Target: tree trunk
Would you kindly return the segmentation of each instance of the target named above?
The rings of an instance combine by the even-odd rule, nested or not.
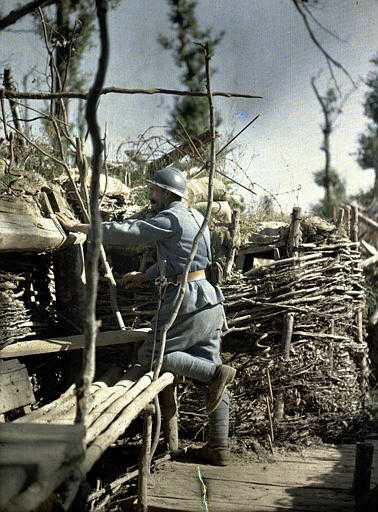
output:
[[[330,173],[331,165],[330,142],[330,137],[331,129],[328,125],[328,122],[326,122],[326,126],[324,130],[323,129],[324,139],[325,166],[324,170],[325,172],[324,176],[325,196],[325,203],[326,215],[329,216],[331,215],[331,207],[332,209],[331,198]]]
[[[68,72],[67,67],[67,63],[69,56],[69,46],[68,42],[70,37],[70,31],[68,9],[67,10],[66,0],[60,0],[57,2],[56,13],[56,22],[57,30],[61,44],[56,47],[56,52],[55,56],[56,62],[56,69],[59,76],[55,76],[55,91],[59,91],[64,90],[65,73]],[[61,103],[57,99],[54,110],[55,115],[58,119],[62,119],[63,116]],[[68,116],[68,101],[66,98],[64,101],[65,108]]]
[[[373,201],[377,202],[378,200],[378,164],[377,164],[374,169],[375,174],[375,178],[373,190]]]

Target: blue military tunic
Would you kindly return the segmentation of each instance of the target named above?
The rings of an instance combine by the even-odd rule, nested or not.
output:
[[[166,276],[174,282],[176,276],[184,273],[192,247],[192,243],[203,221],[203,217],[197,210],[189,209],[180,201],[173,201],[167,208],[148,220],[138,220],[128,219],[121,223],[103,222],[103,244],[110,246],[130,246],[134,244],[156,244],[160,258],[166,260]],[[176,321],[168,332],[166,353],[178,350],[187,351],[199,357],[219,363],[219,349],[221,329],[223,324],[223,308],[221,304],[224,299],[220,289],[204,279],[187,283],[185,287],[185,295]],[[211,261],[209,228],[205,229],[203,236],[199,239],[198,250],[190,268],[190,272],[204,270]],[[164,323],[170,318],[179,289],[179,287],[171,285],[166,290],[158,321],[158,335]],[[146,341],[140,354],[140,358],[146,361],[150,356],[151,338]],[[159,267],[157,262],[146,271],[147,278],[154,280],[159,274]]]

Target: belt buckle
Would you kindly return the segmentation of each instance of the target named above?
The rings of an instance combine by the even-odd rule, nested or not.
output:
[[[168,285],[168,279],[164,276],[158,276],[154,281],[155,286],[160,287],[164,287]]]

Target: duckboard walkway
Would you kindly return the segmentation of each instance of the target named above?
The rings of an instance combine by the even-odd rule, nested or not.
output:
[[[238,460],[236,455],[228,467],[218,467],[169,461],[159,466],[157,472],[151,475],[149,490],[149,512],[173,511],[182,512],[248,512],[283,511],[288,510],[298,512],[354,512],[355,501],[351,490],[352,486],[355,458],[355,445],[325,445],[321,447],[305,449],[302,453],[289,453],[274,456],[275,462],[246,462],[242,457]],[[378,484],[378,440],[368,440],[374,447],[374,457],[372,473],[371,488]],[[206,501],[204,497],[204,488],[206,488]]]

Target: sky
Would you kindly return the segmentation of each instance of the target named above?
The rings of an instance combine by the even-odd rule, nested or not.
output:
[[[223,121],[219,131],[225,135],[239,130],[258,113],[261,117],[239,138],[240,162],[249,178],[239,174],[238,179],[247,186],[250,180],[268,190],[287,212],[296,204],[306,209],[322,197],[324,191],[315,185],[312,173],[324,166],[324,153],[320,150],[322,113],[310,85],[310,78],[321,72],[318,84],[321,91],[325,91],[330,82],[325,59],[311,41],[302,21],[290,0],[198,0],[197,17],[201,27],[212,26],[215,31],[225,30],[225,35],[212,60],[217,71],[212,78],[213,89],[262,95],[263,100],[215,98],[215,106]],[[178,71],[169,52],[162,50],[157,41],[158,34],[170,34],[167,2],[163,0],[123,0],[118,8],[109,14],[111,54],[106,84],[122,87],[149,87],[181,88]],[[369,60],[378,50],[378,0],[320,0],[320,7],[314,11],[319,21],[338,35],[338,40],[315,25],[314,30],[325,49],[347,69],[355,81],[361,81],[373,67]],[[108,95],[101,100],[99,116],[103,127],[106,122],[112,149],[127,139],[134,138],[150,126],[160,126],[153,132],[164,134],[172,99],[166,96]],[[340,116],[331,139],[332,165],[346,182],[348,193],[354,193],[372,186],[374,178],[373,170],[362,170],[356,162],[358,136],[366,127],[367,119],[363,114],[365,87],[362,82],[357,91],[351,95]],[[33,34],[21,32],[1,34],[0,65],[10,65],[19,84],[23,74],[34,66],[43,73],[46,65],[46,57],[41,40]],[[84,59],[83,68],[91,77],[95,69],[98,49],[93,48]],[[16,6],[16,0],[3,0],[2,12],[6,13]],[[342,74],[336,73],[344,93],[352,86]],[[24,20],[12,28],[27,30],[30,26],[30,20]],[[257,185],[255,189],[260,197],[266,193]],[[246,193],[246,202],[257,200]]]

